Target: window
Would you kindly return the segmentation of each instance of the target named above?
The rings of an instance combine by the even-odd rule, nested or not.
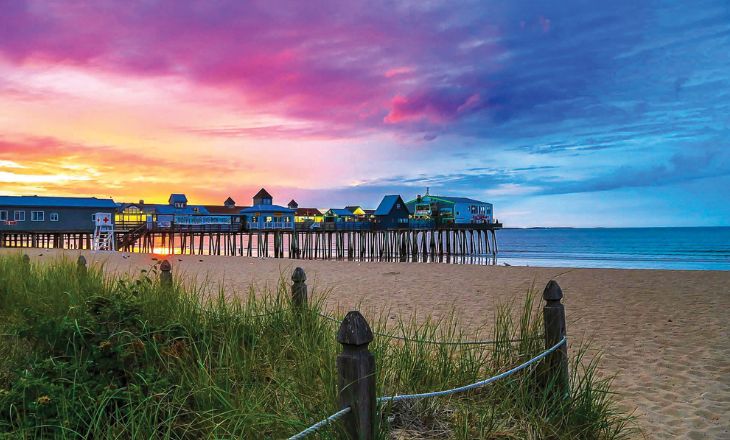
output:
[[[32,211],[31,214],[31,221],[39,222],[44,221],[44,211]]]
[[[175,202],[174,205],[174,207],[179,209],[184,208],[184,203],[182,202]]]
[[[59,214],[54,212],[55,213],[50,213],[49,218],[50,221],[55,222],[59,221]]]
[[[7,221],[8,219],[8,211],[2,210],[4,211],[0,211],[0,221]]]
[[[397,209],[400,209],[401,208],[401,204],[399,203],[397,203],[396,206]]]
[[[15,211],[14,214],[14,220],[17,221],[24,221],[26,220],[25,211]]]

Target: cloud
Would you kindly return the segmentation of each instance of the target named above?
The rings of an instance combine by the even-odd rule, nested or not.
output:
[[[172,160],[149,154],[143,154],[112,146],[84,145],[47,137],[22,137],[14,138],[0,137],[0,169],[0,192],[25,195],[31,191],[42,194],[61,195],[69,194],[110,195],[133,199],[151,194],[158,196],[180,191],[181,187],[197,190],[201,187],[217,187],[220,176],[233,176],[245,170],[235,162],[202,157],[193,159],[189,157]]]
[[[183,187],[209,199],[273,182],[281,191],[336,202],[350,196],[375,203],[379,192],[419,192],[427,185],[441,192],[507,199],[684,185],[727,174],[727,116],[730,112],[730,74],[725,65],[730,37],[730,16],[722,0],[699,0],[690,8],[680,2],[653,4],[624,0],[602,5],[575,1],[451,2],[377,2],[328,1],[268,3],[227,0],[213,2],[141,1],[58,2],[32,0],[8,2],[0,16],[0,109],[10,109],[0,116],[0,167],[3,191],[84,192],[106,187],[120,196],[158,194]],[[75,183],[42,181],[52,174],[76,179]],[[168,107],[149,103],[172,102]]]

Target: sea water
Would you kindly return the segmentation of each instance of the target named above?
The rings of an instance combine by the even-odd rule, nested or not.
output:
[[[505,229],[497,232],[499,251],[496,263],[520,266],[656,269],[697,270],[730,270],[730,227],[695,227],[688,228],[575,228]]]

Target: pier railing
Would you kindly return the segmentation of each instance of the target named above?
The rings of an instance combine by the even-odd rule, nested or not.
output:
[[[256,222],[247,222],[246,225],[247,229],[252,230],[294,230],[294,223],[290,222],[264,222],[260,223]]]

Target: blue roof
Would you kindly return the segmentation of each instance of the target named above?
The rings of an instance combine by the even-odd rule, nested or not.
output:
[[[179,203],[186,203],[189,201],[188,200],[185,194],[184,194],[175,193],[170,195],[169,202],[170,204]]]
[[[344,217],[350,217],[354,216],[353,212],[350,211],[346,209],[331,209],[328,211],[337,216]]]
[[[255,205],[248,208],[243,209],[239,212],[242,214],[249,214],[265,212],[268,213],[274,212],[275,213],[282,213],[293,214],[296,210],[281,206],[277,205]]]
[[[154,210],[157,214],[168,215],[208,215],[209,211],[203,206],[193,205],[189,205],[184,208],[175,208],[174,206],[161,204],[154,205]]]
[[[381,202],[373,215],[380,216],[384,216],[390,214],[394,206],[398,200],[402,200],[399,195],[386,195]]]
[[[442,196],[436,195],[426,195],[421,198],[425,200],[432,198],[452,203],[480,204],[492,205],[491,203],[479,201],[474,199],[463,197]],[[415,199],[408,202],[408,204],[415,204],[416,200]]]
[[[59,197],[37,196],[0,196],[0,205],[5,206],[49,207],[91,208],[108,209],[116,209],[117,205],[112,199],[98,199],[94,197]]]

